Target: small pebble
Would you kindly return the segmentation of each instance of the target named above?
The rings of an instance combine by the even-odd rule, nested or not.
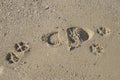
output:
[[[48,10],[49,8],[48,4],[45,8],[45,10]]]

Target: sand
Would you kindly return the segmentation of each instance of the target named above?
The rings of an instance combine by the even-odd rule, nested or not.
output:
[[[0,0],[0,80],[120,80],[120,44],[120,4],[120,0]]]

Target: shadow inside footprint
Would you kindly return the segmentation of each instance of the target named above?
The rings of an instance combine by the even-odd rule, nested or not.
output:
[[[81,28],[73,27],[69,27],[71,28],[67,28],[67,29],[68,43],[70,50],[74,50],[76,48],[80,47],[82,43],[83,42],[89,39],[89,33],[83,29]]]
[[[88,34],[85,30],[81,29],[78,29],[77,32],[78,35],[80,40],[83,41],[85,41],[89,39],[89,35]]]

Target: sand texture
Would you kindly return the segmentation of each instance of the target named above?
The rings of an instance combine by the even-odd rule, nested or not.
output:
[[[120,0],[0,0],[0,80],[120,80],[120,22]]]

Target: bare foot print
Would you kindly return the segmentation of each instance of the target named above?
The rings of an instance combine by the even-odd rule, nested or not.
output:
[[[20,60],[19,56],[17,55],[13,52],[9,52],[6,57],[6,60],[10,63],[18,63]]]
[[[110,34],[111,32],[111,30],[107,28],[103,27],[101,27],[97,29],[97,33],[102,36],[105,36]]]
[[[94,55],[98,56],[100,56],[104,53],[104,49],[101,44],[93,44],[90,46],[90,50]]]
[[[69,27],[71,28],[67,28],[66,32],[67,30],[68,43],[69,49],[70,51],[75,49],[76,48],[80,47],[82,43],[90,39],[91,39],[94,34],[92,31],[86,28],[81,28],[73,27]]]
[[[58,32],[53,32],[49,33],[45,35],[44,34],[41,38],[41,40],[47,43],[48,45],[53,46],[60,46],[61,44],[59,40],[59,36]]]
[[[17,43],[15,45],[15,50],[18,52],[26,52],[30,51],[29,43],[21,42]]]

